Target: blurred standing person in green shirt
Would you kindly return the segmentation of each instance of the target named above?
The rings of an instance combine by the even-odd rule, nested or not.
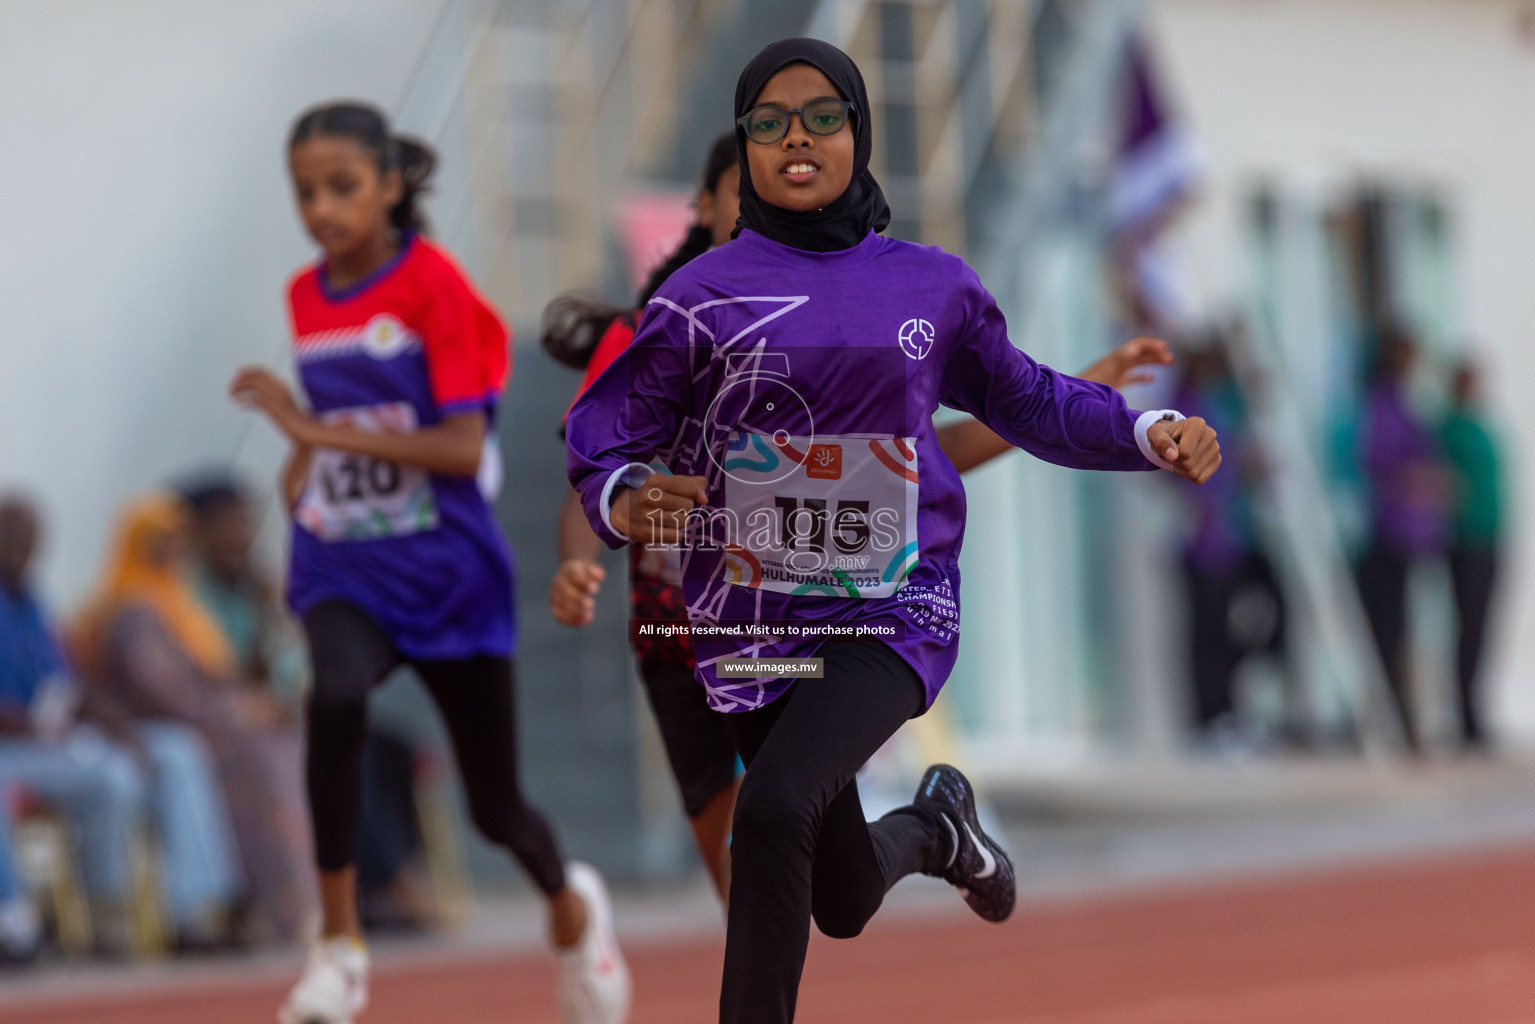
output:
[[[1453,371],[1452,407],[1441,429],[1442,446],[1452,477],[1450,565],[1454,599],[1458,615],[1457,679],[1463,747],[1469,750],[1484,749],[1488,741],[1481,714],[1481,696],[1478,678],[1490,605],[1501,555],[1503,486],[1498,445],[1481,403],[1479,371],[1470,360],[1458,362]]]

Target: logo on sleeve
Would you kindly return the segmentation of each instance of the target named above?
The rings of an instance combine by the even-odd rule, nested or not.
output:
[[[401,352],[410,342],[411,336],[399,319],[389,314],[379,314],[370,319],[363,329],[363,348],[373,357],[381,360],[391,358]]]
[[[903,352],[912,359],[923,360],[931,350],[935,340],[935,331],[933,325],[925,319],[913,318],[905,322],[899,329],[898,340]]]

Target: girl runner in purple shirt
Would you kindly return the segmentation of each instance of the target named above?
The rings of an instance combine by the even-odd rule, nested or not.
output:
[[[968,782],[948,765],[929,768],[913,804],[866,824],[853,780],[858,767],[907,720],[928,707],[954,664],[958,622],[958,553],[964,518],[964,490],[934,436],[932,415],[939,402],[971,413],[1007,440],[1049,461],[1072,467],[1126,470],[1165,468],[1202,483],[1220,463],[1214,434],[1203,422],[1166,411],[1132,413],[1117,392],[1042,368],[1010,343],[996,305],[963,261],[932,248],[882,238],[890,214],[868,164],[872,145],[863,80],[852,60],[827,43],[799,38],[770,45],[743,71],[736,94],[742,213],[736,239],[681,268],[654,297],[633,344],[588,390],[568,418],[568,467],[592,525],[607,543],[679,544],[700,679],[715,710],[723,711],[747,769],[736,808],[721,1021],[791,1021],[812,918],[828,936],[856,936],[898,878],[920,871],[950,880],[983,919],[1002,920],[1014,905],[1013,873],[1004,850],[979,828]],[[811,664],[788,679],[753,661],[766,656]],[[652,474],[647,463],[657,456],[674,475]],[[856,630],[884,642],[852,642]]]
[[[736,793],[737,758],[725,717],[710,710],[703,687],[697,684],[692,644],[687,636],[630,634],[639,671],[696,844],[720,896],[729,900],[730,833]],[[577,397],[632,340],[638,313],[566,295],[546,309],[543,344],[553,358],[586,371]],[[637,298],[640,312],[672,273],[709,249],[729,241],[738,219],[738,169],[735,132],[722,134],[710,148],[697,198],[698,219],[676,251],[652,272]],[[606,575],[597,558],[602,544],[587,523],[579,494],[571,489],[561,507],[555,536],[561,562],[551,584],[550,605],[554,619],[568,626],[585,627],[593,621],[596,596]],[[668,574],[672,559],[637,542],[630,545],[631,620],[641,628],[688,621],[682,586]],[[1159,339],[1136,336],[1087,368],[1079,376],[1118,388],[1151,379],[1142,367],[1173,362],[1168,346]],[[966,417],[938,429],[938,444],[961,474],[1015,448],[975,419]]]

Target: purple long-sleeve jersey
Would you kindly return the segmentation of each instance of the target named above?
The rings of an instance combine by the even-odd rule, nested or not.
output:
[[[706,477],[708,505],[692,516],[680,559],[700,678],[716,711],[747,711],[776,699],[793,680],[722,675],[722,658],[810,658],[823,643],[858,624],[873,627],[921,675],[930,704],[952,669],[957,654],[959,569],[966,500],[958,474],[937,443],[932,417],[939,403],[971,413],[1009,441],[1048,462],[1089,470],[1155,469],[1145,452],[1145,426],[1115,390],[1042,367],[1010,343],[996,302],[962,260],[940,250],[870,234],[853,249],[827,253],[796,250],[744,229],[736,240],[701,256],[674,274],[646,308],[635,342],[588,389],[567,417],[568,471],[594,529],[613,548],[626,542],[607,519],[615,487],[638,485],[655,459],[674,474]],[[754,635],[712,638],[701,631],[741,623],[763,624]]]
[[[1377,384],[1366,398],[1361,458],[1370,487],[1371,521],[1375,542],[1401,554],[1421,557],[1434,554],[1447,546],[1449,531],[1447,495],[1434,485],[1433,473],[1443,467],[1438,439],[1412,410],[1399,385]]]

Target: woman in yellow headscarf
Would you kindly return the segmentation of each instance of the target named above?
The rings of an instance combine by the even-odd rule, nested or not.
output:
[[[138,605],[154,612],[174,639],[209,679],[228,681],[234,667],[233,651],[218,626],[198,601],[182,571],[190,511],[174,495],[157,493],[132,502],[122,517],[110,563],[96,595],[83,618],[85,649],[99,652],[112,618],[125,606]]]
[[[301,739],[294,728],[280,726],[236,677],[234,652],[216,622],[199,603],[186,576],[189,511],[177,497],[155,493],[132,503],[122,517],[108,565],[96,594],[78,621],[73,644],[80,667],[96,690],[136,718],[182,722],[200,730],[212,751],[231,816],[253,904],[280,937],[296,937],[315,902],[310,839],[303,801]]]

